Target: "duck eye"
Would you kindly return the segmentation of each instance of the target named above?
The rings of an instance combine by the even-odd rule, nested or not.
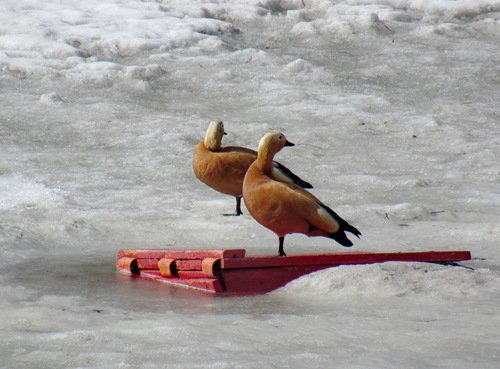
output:
[[[280,134],[279,139],[282,140],[283,138],[282,134],[281,136]]]

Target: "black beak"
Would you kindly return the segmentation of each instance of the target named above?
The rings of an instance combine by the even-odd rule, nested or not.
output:
[[[223,135],[227,135],[227,133],[225,132],[223,132]]]
[[[287,140],[286,139],[284,146],[295,146],[295,144]]]

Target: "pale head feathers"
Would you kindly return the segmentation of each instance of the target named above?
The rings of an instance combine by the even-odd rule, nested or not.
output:
[[[224,129],[224,125],[222,121],[211,121],[207,129],[204,139],[204,144],[206,148],[213,151],[220,150],[222,138],[225,133]]]
[[[277,132],[272,132],[265,134],[262,138],[259,143],[258,150],[259,155],[270,155],[271,158],[285,146],[288,142],[284,134]]]

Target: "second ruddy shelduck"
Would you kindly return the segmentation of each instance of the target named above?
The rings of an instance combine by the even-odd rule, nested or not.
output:
[[[226,134],[222,120],[210,122],[203,140],[199,142],[195,148],[193,155],[193,170],[196,176],[199,180],[215,190],[225,194],[231,195],[236,198],[236,213],[233,215],[242,215],[241,204],[243,180],[247,170],[257,157],[257,152],[248,148],[236,146],[231,146],[221,147],[222,137]],[[294,174],[287,168],[279,163],[275,162],[271,162],[270,174],[275,180],[288,183],[293,183],[298,186],[305,188],[312,188],[311,184],[303,180]]]
[[[295,146],[281,133],[268,133],[261,140],[258,147],[258,156],[256,160],[249,168],[246,174],[243,185],[243,196],[245,204],[251,215],[262,225],[276,233],[279,238],[279,256],[286,256],[284,249],[284,238],[287,234],[296,233],[302,233],[308,236],[320,236],[332,238],[343,246],[350,247],[353,243],[347,238],[345,231],[349,232],[360,238],[360,231],[348,223],[308,191],[293,184],[280,182],[273,179],[272,174],[272,164],[274,156],[285,146]]]

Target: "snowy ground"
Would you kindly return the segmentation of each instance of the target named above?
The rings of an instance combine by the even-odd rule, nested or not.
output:
[[[0,3],[0,289],[1,322],[0,369],[67,368],[498,368],[500,357],[500,1],[349,0],[119,1],[53,1],[5,0]],[[277,238],[246,215],[235,219],[219,215],[232,210],[235,202],[197,183],[191,169],[191,151],[212,119],[222,119],[229,134],[224,143],[254,147],[268,130],[282,130],[297,146],[281,151],[278,159],[315,186],[314,193],[364,233],[353,249],[370,251],[471,249],[475,260],[463,264],[474,269],[400,263],[336,268],[311,274],[269,295],[246,298],[214,298],[115,274],[114,258],[119,248],[246,248],[249,254],[277,252]],[[332,240],[287,236],[287,253],[340,251]]]

